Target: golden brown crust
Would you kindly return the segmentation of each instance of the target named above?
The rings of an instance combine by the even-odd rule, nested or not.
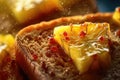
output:
[[[36,24],[31,25],[27,27],[26,27],[19,32],[18,35],[24,34],[25,33],[33,31],[31,30],[43,29],[44,30],[45,29],[52,28],[59,25],[65,24],[68,23],[66,24],[75,23],[82,23],[86,21],[89,22],[100,22],[98,21],[102,22],[106,22],[104,21],[109,22],[111,19],[112,21],[112,15],[114,14],[110,13],[98,13],[94,14],[90,14],[82,16],[81,15],[77,16],[65,17],[52,20],[47,22],[43,22]]]
[[[82,23],[87,21],[88,22],[106,22],[110,23],[111,26],[115,24],[115,25],[117,24],[113,21],[112,16],[114,14],[110,13],[97,13],[95,14],[90,14],[83,16],[79,16],[65,17],[53,20],[47,22],[43,22],[36,24],[31,25],[23,29],[17,34],[16,41],[16,59],[19,65],[24,69],[31,79],[31,80],[35,79],[36,80],[40,79],[41,76],[42,80],[46,80],[46,78],[39,72],[38,71],[37,67],[34,67],[38,64],[35,64],[33,65],[25,52],[24,53],[21,46],[19,46],[19,42],[17,41],[17,37],[21,35],[23,35],[30,32],[34,30],[44,30],[56,27],[56,26],[61,25],[73,23],[73,24],[78,23]],[[32,74],[33,72],[34,70],[34,75]]]

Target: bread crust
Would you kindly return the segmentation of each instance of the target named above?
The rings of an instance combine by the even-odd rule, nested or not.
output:
[[[30,32],[34,30],[40,30],[38,29],[44,30],[50,28],[54,28],[55,26],[67,24],[73,23],[77,23],[90,22],[106,22],[110,23],[111,20],[112,22],[112,17],[113,13],[98,13],[94,14],[89,14],[82,16],[80,15],[76,16],[64,17],[56,19],[49,21],[45,21],[35,24],[28,26],[18,32],[20,33],[16,34],[19,35],[29,32]]]

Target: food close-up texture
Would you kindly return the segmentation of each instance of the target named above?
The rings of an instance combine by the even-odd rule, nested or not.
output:
[[[104,0],[0,0],[0,80],[119,80],[120,78],[120,1]]]

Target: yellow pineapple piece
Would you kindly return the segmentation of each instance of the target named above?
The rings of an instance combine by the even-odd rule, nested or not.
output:
[[[6,2],[8,6],[9,8],[10,6],[10,9],[15,17],[18,21],[18,22],[23,23],[30,20],[35,18],[39,16],[40,15],[46,14],[53,10],[57,10],[55,9],[59,10],[63,9],[62,8],[60,4],[59,0],[8,0],[10,1],[6,1]]]
[[[11,56],[14,52],[14,37],[10,34],[5,35],[1,34],[0,35],[0,65],[2,61],[5,56],[9,53]]]
[[[70,56],[78,69],[81,73],[81,74],[86,72],[90,69],[94,70],[98,70],[99,69],[99,65],[106,64],[103,67],[105,68],[109,66],[111,59],[111,57],[109,53],[109,48],[108,41],[110,32],[110,28],[108,23],[91,23],[87,22],[87,23],[77,25],[77,24],[70,25],[64,26],[55,27],[54,32],[54,38],[60,45],[64,50],[66,54]],[[96,65],[92,65],[97,62],[98,64]],[[94,62],[95,60],[96,62]]]
[[[113,19],[118,23],[120,24],[120,7],[116,8],[116,9],[113,15]]]
[[[71,46],[70,47],[70,55],[74,62],[77,68],[80,70],[81,74],[88,71],[89,68],[92,63],[93,60],[92,57],[88,57],[84,54],[82,54],[83,52],[82,53],[83,49],[81,46],[83,45],[77,46],[73,46],[75,45]]]

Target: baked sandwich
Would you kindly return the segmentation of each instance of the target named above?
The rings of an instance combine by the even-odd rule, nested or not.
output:
[[[120,66],[117,66],[120,60],[120,47],[120,38],[120,31],[118,30],[120,26],[119,21],[116,17],[112,17],[115,15],[112,13],[97,13],[95,14],[89,14],[84,16],[80,16],[66,17],[53,20],[47,22],[43,22],[36,24],[31,25],[23,29],[17,34],[16,39],[15,45],[16,51],[16,60],[18,64],[28,76],[29,80],[94,80],[92,79],[97,80],[101,79],[101,75],[103,80],[114,80],[115,76],[118,80],[120,78],[118,70]],[[109,71],[104,75],[102,74],[107,71],[105,70]],[[113,76],[113,73],[117,73],[115,74]],[[112,63],[112,68],[111,66]],[[106,76],[109,75],[111,76]]]

